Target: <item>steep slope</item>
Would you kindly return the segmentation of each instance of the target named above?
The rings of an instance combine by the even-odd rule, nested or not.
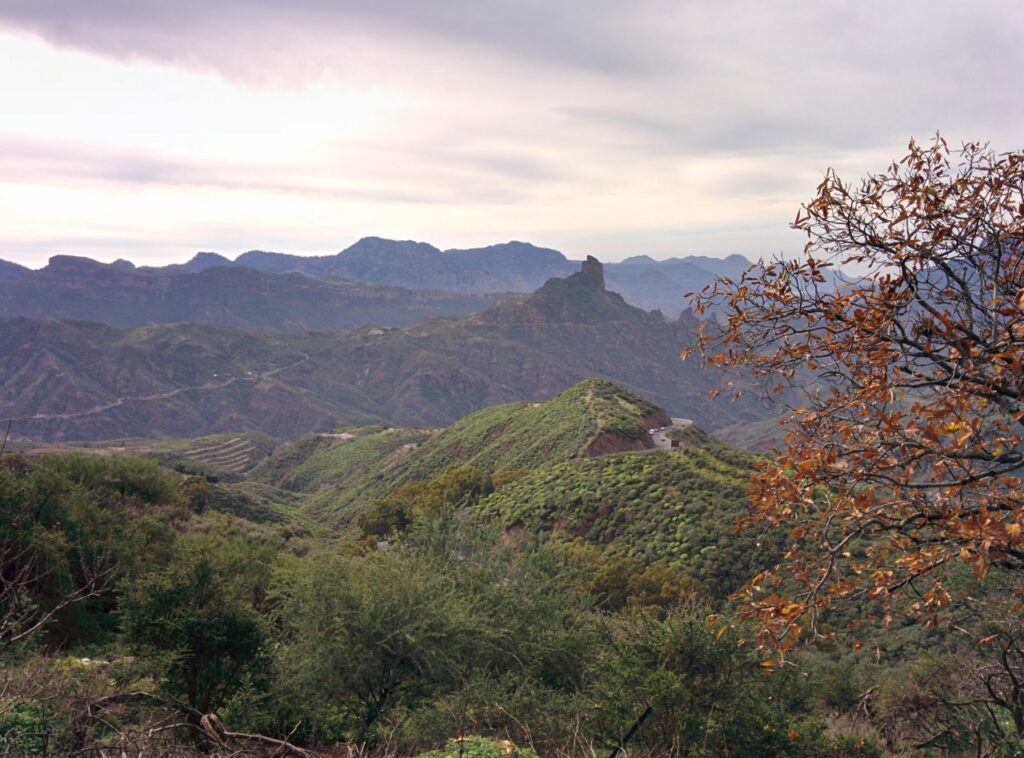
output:
[[[348,432],[314,435],[282,448],[249,473],[248,479],[292,492],[319,495],[323,498],[347,497],[358,491],[380,490],[379,482],[383,481],[383,472],[401,466],[412,450],[430,436],[431,430],[398,428],[375,427],[355,428]]]
[[[246,268],[209,267],[192,274],[188,270],[162,275],[117,264],[106,265],[84,258],[56,256],[40,271],[29,271],[15,282],[0,282],[0,315],[40,318],[67,318],[91,320],[119,326],[132,326],[189,321],[265,331],[340,330],[367,324],[403,326],[429,316],[466,314],[487,306],[495,300],[493,296],[453,294],[349,282],[320,280],[296,274],[271,275]]]
[[[15,417],[15,434],[38,439],[105,439],[141,436],[191,437],[219,432],[260,431],[285,439],[342,425],[443,426],[478,409],[504,402],[543,400],[582,380],[595,377],[619,382],[679,416],[685,416],[713,430],[732,423],[766,418],[772,411],[745,397],[737,403],[707,397],[723,378],[694,361],[680,362],[678,352],[694,342],[697,323],[691,318],[670,322],[627,305],[618,295],[604,291],[596,274],[580,272],[564,280],[553,280],[533,295],[502,303],[463,319],[433,319],[402,330],[364,329],[343,333],[259,334],[189,324],[122,330],[81,322],[43,322],[17,319],[0,322],[0,418]]]
[[[490,472],[512,469],[533,468],[562,460],[623,451],[653,448],[647,429],[672,423],[665,411],[622,387],[606,381],[592,379],[580,383],[545,402],[505,404],[484,409],[465,417],[423,443],[406,464],[403,478],[424,479],[438,474],[451,465],[468,465]]]
[[[497,523],[511,541],[520,533],[545,534],[592,543],[608,555],[636,559],[646,563],[662,561],[679,566],[701,581],[714,597],[723,597],[767,562],[770,546],[757,544],[753,535],[733,533],[738,518],[747,512],[746,482],[752,470],[753,456],[722,444],[693,426],[686,430],[682,447],[677,450],[619,454],[596,458],[570,460],[540,468],[502,486],[485,498],[473,515],[475,519]]]

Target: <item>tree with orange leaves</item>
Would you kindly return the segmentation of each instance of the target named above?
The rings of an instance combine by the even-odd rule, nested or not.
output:
[[[778,566],[753,578],[741,594],[741,617],[757,621],[762,648],[784,653],[799,639],[823,633],[822,615],[847,602],[870,601],[889,613],[898,608],[935,624],[975,598],[959,595],[948,578],[969,563],[978,582],[992,569],[1024,570],[1024,266],[1024,152],[996,154],[985,145],[969,143],[952,150],[940,136],[927,146],[911,142],[904,159],[852,186],[830,170],[792,225],[808,235],[804,260],[760,262],[735,282],[723,278],[694,299],[697,312],[725,308],[726,320],[702,335],[701,348],[706,363],[755,373],[774,392],[798,393],[780,455],[763,463],[753,477],[750,521],[788,534]],[[996,598],[1004,611],[1021,612],[1024,574]],[[840,276],[840,265],[858,277]]]

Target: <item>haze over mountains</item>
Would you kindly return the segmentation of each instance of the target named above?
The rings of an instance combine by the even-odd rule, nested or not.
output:
[[[15,435],[42,440],[92,440],[142,436],[192,437],[216,432],[255,430],[286,438],[329,429],[339,424],[445,425],[475,410],[501,402],[545,399],[586,378],[597,377],[619,381],[675,414],[692,418],[712,432],[734,423],[757,421],[773,413],[753,401],[709,400],[707,393],[723,380],[720,375],[679,359],[679,351],[694,343],[697,322],[689,315],[673,322],[628,304],[618,295],[605,289],[600,264],[594,261],[566,279],[551,279],[534,294],[511,298],[466,317],[427,320],[404,329],[365,328],[349,332],[274,334],[192,324],[125,329],[91,322],[15,319],[0,321],[0,418],[13,418]]]
[[[165,271],[136,269],[126,262],[106,265],[84,258],[57,255],[41,270],[9,273],[7,282],[0,278],[0,315],[36,318],[72,318],[128,327],[170,323],[195,322],[253,330],[291,332],[344,330],[363,325],[404,326],[429,316],[469,314],[498,300],[497,295],[444,292],[333,279],[316,279],[297,273],[270,274],[245,267],[214,267],[193,271],[183,267]]]
[[[401,327],[426,316],[466,314],[484,307],[503,294],[531,292],[552,278],[568,276],[580,266],[557,251],[517,241],[482,248],[443,251],[426,243],[367,237],[335,255],[309,257],[251,250],[232,260],[215,253],[199,253],[187,263],[136,269],[128,260],[105,264],[78,257],[54,256],[49,265],[37,271],[0,260],[0,315],[39,318],[76,318],[126,326],[190,321],[270,331],[334,330],[366,324]],[[607,286],[644,310],[659,310],[671,320],[685,307],[684,292],[699,290],[717,275],[736,276],[750,264],[744,257],[736,255],[723,259],[693,257],[656,261],[643,255],[606,265]]]

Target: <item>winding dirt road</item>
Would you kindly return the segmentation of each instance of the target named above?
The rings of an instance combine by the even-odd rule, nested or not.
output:
[[[38,414],[30,416],[16,417],[4,420],[16,421],[79,418],[104,412],[131,402],[141,402],[163,400],[169,399],[183,393],[197,390],[201,391],[216,390],[222,389],[238,382],[247,381],[257,383],[283,371],[294,368],[310,360],[311,356],[307,353],[303,358],[293,363],[250,376],[234,377],[224,381],[177,388],[166,392],[140,396],[126,396],[118,398],[114,401],[85,410],[58,414]]]

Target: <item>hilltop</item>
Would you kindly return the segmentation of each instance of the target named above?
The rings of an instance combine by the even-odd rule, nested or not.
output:
[[[444,490],[458,485],[451,472],[478,472],[495,486],[463,515],[472,522],[497,526],[506,542],[529,539],[582,540],[610,559],[630,560],[642,566],[660,562],[688,573],[718,599],[734,591],[740,582],[765,563],[770,544],[757,548],[751,538],[734,534],[735,522],[747,509],[746,484],[756,457],[726,445],[692,424],[669,433],[680,446],[669,450],[656,449],[650,429],[673,424],[665,411],[624,388],[607,381],[586,380],[542,403],[508,403],[474,412],[443,429],[389,429],[373,427],[312,436],[278,449],[246,476],[247,481],[283,490],[280,500],[288,500],[307,518],[352,532],[361,516],[379,507],[405,506],[438,481]]]
[[[333,522],[349,523],[359,507],[382,497],[403,483],[431,479],[453,466],[469,466],[487,473],[537,468],[565,461],[630,450],[646,450],[654,447],[647,429],[672,423],[663,410],[623,388],[604,380],[586,380],[546,401],[508,403],[477,411],[440,430],[368,427],[309,437],[280,449],[248,474],[250,480],[308,495],[308,513]]]
[[[481,501],[473,516],[477,520],[498,524],[509,541],[523,534],[552,536],[563,539],[580,539],[599,548],[607,556],[635,560],[645,564],[661,561],[681,568],[699,580],[714,597],[724,597],[768,561],[769,545],[759,549],[750,537],[733,533],[737,519],[747,512],[746,482],[753,467],[754,456],[726,445],[692,425],[676,434],[682,440],[679,449],[642,454],[633,452],[556,462],[534,469],[500,487]]]

